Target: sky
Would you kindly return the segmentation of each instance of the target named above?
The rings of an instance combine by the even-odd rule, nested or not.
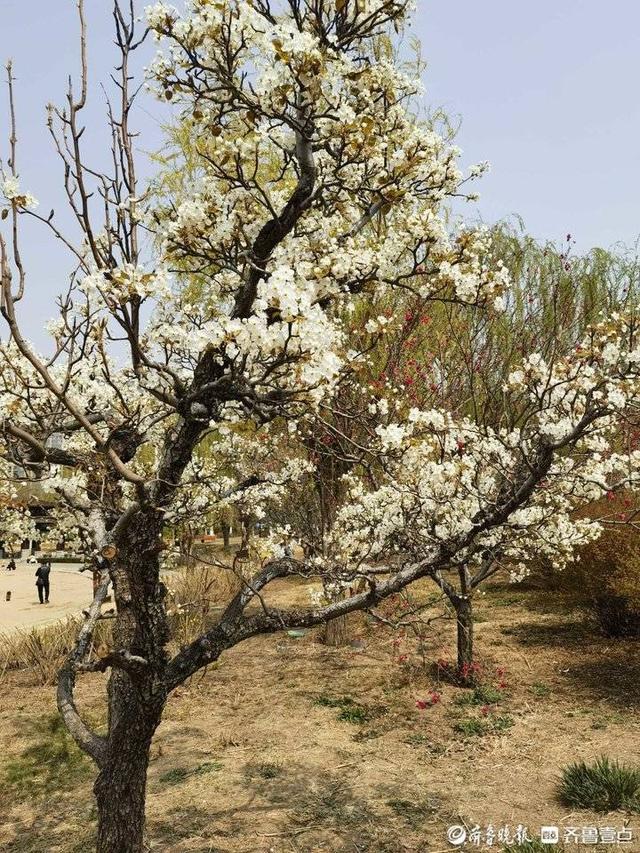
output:
[[[634,0],[419,0],[411,33],[420,39],[428,66],[424,78],[430,108],[442,107],[460,127],[457,139],[466,165],[488,159],[492,171],[474,186],[481,194],[480,202],[464,206],[465,215],[491,223],[508,217],[521,217],[528,232],[542,240],[562,240],[568,232],[575,236],[577,250],[634,243],[640,232],[640,102],[636,88],[640,77],[640,3]],[[75,1],[69,0],[0,0],[0,58],[14,59],[19,130],[18,164],[22,186],[40,199],[40,211],[64,216],[59,164],[54,157],[45,123],[45,104],[63,102],[69,73],[76,76],[79,68]],[[25,234],[23,256],[28,272],[28,293],[21,314],[27,333],[38,343],[43,323],[55,314],[54,297],[64,288],[71,265],[61,245],[41,229],[30,227]],[[86,152],[97,165],[104,161],[104,97],[98,84],[107,78],[114,54],[109,0],[86,0],[89,27],[90,103],[86,113]],[[162,146],[161,124],[167,109],[146,97],[136,117],[141,149],[154,150]],[[0,151],[6,156],[7,112],[0,108]],[[152,166],[141,157],[142,172],[149,174]]]

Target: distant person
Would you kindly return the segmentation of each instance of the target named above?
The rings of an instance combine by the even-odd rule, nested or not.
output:
[[[8,562],[7,569],[8,571],[15,570],[16,570],[16,565],[15,560],[11,557],[9,564]]]
[[[49,596],[50,586],[49,577],[51,568],[50,563],[46,562],[38,567],[35,574],[40,604],[49,604]]]

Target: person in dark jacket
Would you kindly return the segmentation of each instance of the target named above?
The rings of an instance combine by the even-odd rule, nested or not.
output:
[[[49,563],[44,563],[38,567],[35,574],[40,604],[49,604],[49,597],[50,585],[49,578],[51,567]]]

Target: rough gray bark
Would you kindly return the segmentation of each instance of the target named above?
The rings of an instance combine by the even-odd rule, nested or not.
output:
[[[472,680],[469,670],[473,662],[473,642],[474,638],[472,602],[471,598],[466,596],[461,596],[454,601],[454,605],[456,614],[457,630],[457,664],[458,672],[463,680],[468,681]]]
[[[94,788],[98,810],[97,853],[142,853],[143,845],[146,781],[150,746],[165,705],[167,694],[165,681],[167,658],[165,647],[169,637],[163,601],[165,590],[159,578],[159,547],[162,529],[156,512],[140,513],[126,529],[117,545],[118,551],[111,572],[117,611],[113,634],[114,648],[120,650],[118,663],[112,667],[108,690],[108,731],[103,758]]]
[[[146,782],[151,740],[160,720],[164,704],[160,696],[154,701],[142,696],[139,687],[131,684],[127,675],[123,673],[114,673],[111,678],[109,702],[110,721],[106,760],[97,777],[94,788],[98,812],[98,825],[96,843],[97,853],[141,853],[144,849]]]

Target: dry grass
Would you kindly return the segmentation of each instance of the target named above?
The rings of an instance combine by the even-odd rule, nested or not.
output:
[[[73,648],[82,620],[76,617],[70,617],[65,620],[38,628],[12,631],[0,634],[0,684],[11,670],[22,670],[28,673],[33,683],[40,685],[49,685],[55,682],[56,676],[64,658]],[[99,623],[94,639],[94,644],[97,648],[108,647],[110,630],[106,623]]]
[[[283,635],[253,638],[225,655],[217,666],[174,693],[154,742],[149,777],[149,840],[153,853],[357,853],[389,853],[449,850],[445,828],[454,823],[528,825],[532,835],[543,824],[622,827],[628,816],[623,812],[604,816],[584,810],[568,814],[558,797],[561,769],[573,761],[593,762],[600,754],[623,760],[636,753],[640,728],[640,666],[633,643],[614,643],[585,630],[573,614],[544,607],[528,592],[506,602],[512,591],[496,588],[482,600],[476,640],[487,686],[496,687],[496,668],[506,669],[507,688],[475,693],[472,701],[461,701],[469,692],[437,680],[437,671],[423,666],[417,643],[406,636],[398,649],[388,628],[371,624],[362,632],[358,648],[327,648],[312,631],[299,640]],[[90,784],[80,773],[66,786],[26,798],[7,781],[8,770],[34,746],[33,721],[53,712],[52,689],[25,687],[18,672],[8,673],[0,703],[0,848],[8,853],[76,853],[88,849],[93,817]],[[429,660],[451,659],[454,651],[453,623],[439,620],[426,640]],[[91,675],[81,681],[80,704],[96,718],[104,680]],[[305,595],[304,583],[276,583],[271,599],[290,606]],[[442,701],[421,712],[414,702],[438,689]],[[456,729],[474,729],[473,720],[485,721],[482,734],[467,734]],[[505,716],[514,723],[504,729],[494,723]],[[638,852],[638,840],[623,849]]]
[[[188,644],[210,626],[220,611],[220,604],[228,601],[240,587],[240,579],[232,572],[202,564],[198,564],[171,574],[167,579],[170,592],[170,627],[173,644],[178,647]],[[26,671],[34,684],[43,685],[53,684],[64,658],[72,649],[82,622],[81,617],[70,617],[55,623],[31,629],[18,629],[0,634],[0,684],[8,672],[16,670]],[[99,654],[104,654],[110,647],[110,622],[100,621],[94,636],[94,650]]]
[[[170,614],[170,627],[172,640],[179,647],[186,645],[203,633],[216,619],[222,608],[241,588],[241,579],[230,569],[225,569],[200,562],[190,566],[186,566],[166,577],[169,594],[168,610]]]

